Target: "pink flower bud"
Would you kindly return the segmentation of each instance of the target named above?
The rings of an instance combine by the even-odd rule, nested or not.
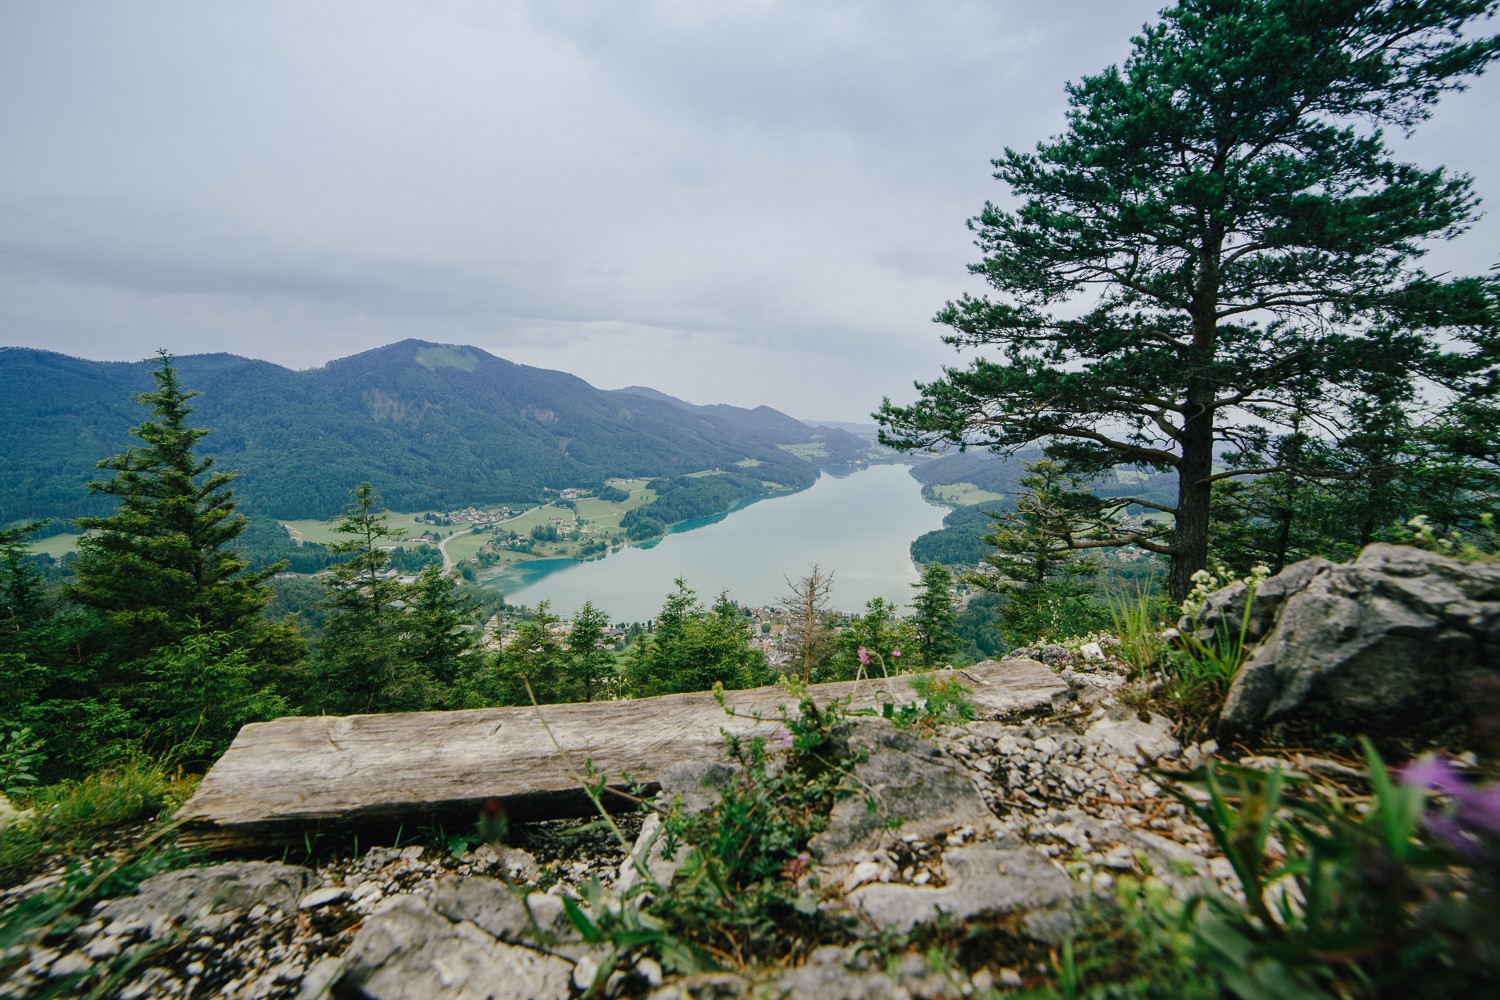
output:
[[[857,654],[858,660],[861,666],[868,666],[870,662],[870,655],[868,650],[865,646],[858,647]]]

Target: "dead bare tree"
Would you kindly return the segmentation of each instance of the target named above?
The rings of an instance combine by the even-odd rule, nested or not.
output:
[[[778,599],[785,609],[787,629],[783,642],[801,662],[803,683],[810,683],[813,669],[829,659],[833,655],[835,632],[826,605],[833,586],[833,572],[824,573],[815,563],[808,574],[795,582],[785,577],[790,593]]]

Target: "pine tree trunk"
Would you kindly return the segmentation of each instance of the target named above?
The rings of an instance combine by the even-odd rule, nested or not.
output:
[[[1213,446],[1212,410],[1197,401],[1198,392],[1189,390],[1189,409],[1198,411],[1187,415],[1184,420],[1177,509],[1168,585],[1171,598],[1178,603],[1184,600],[1194,586],[1192,575],[1207,566],[1208,532],[1211,485],[1206,479],[1212,474]]]

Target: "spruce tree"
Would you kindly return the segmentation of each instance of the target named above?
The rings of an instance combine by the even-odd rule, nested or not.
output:
[[[940,311],[950,345],[984,352],[966,369],[950,369],[910,406],[882,405],[883,440],[905,448],[964,442],[1010,451],[1038,441],[1071,471],[1095,473],[1126,465],[1175,473],[1178,494],[1172,503],[1118,497],[1115,513],[1134,503],[1167,513],[1164,524],[1097,518],[1083,522],[1104,532],[1068,531],[1076,546],[1136,545],[1170,558],[1169,591],[1180,601],[1206,563],[1213,486],[1226,479],[1286,471],[1306,478],[1380,470],[1276,465],[1215,466],[1225,450],[1254,455],[1297,416],[1318,424],[1334,442],[1353,431],[1352,401],[1388,397],[1389,379],[1424,387],[1411,401],[1423,413],[1496,390],[1500,284],[1496,276],[1433,276],[1417,265],[1427,241],[1452,239],[1478,216],[1469,178],[1397,160],[1381,130],[1411,131],[1431,115],[1440,96],[1484,69],[1500,52],[1500,42],[1473,29],[1500,7],[1494,0],[1182,0],[1141,32],[1126,63],[1070,85],[1067,131],[1027,153],[1008,149],[994,163],[1018,207],[987,206],[971,223],[985,258],[974,266],[1000,297],[965,297]]]
[[[1007,597],[998,614],[1006,637],[1012,646],[1079,635],[1108,625],[1108,610],[1097,600],[1095,580],[1101,570],[1096,560],[1073,549],[1062,532],[1072,513],[1100,503],[1085,491],[1088,482],[1065,473],[1053,462],[1043,459],[1027,465],[1028,475],[1020,481],[1025,492],[1018,497],[1014,510],[992,515],[995,523],[982,540],[991,550],[982,558],[989,570],[970,576],[972,584]]]
[[[112,516],[76,518],[75,524],[87,534],[79,541],[75,580],[67,591],[73,602],[99,612],[110,654],[119,662],[135,659],[196,634],[213,632],[236,636],[242,646],[270,640],[260,613],[272,596],[264,582],[281,568],[278,564],[250,573],[246,561],[230,547],[248,521],[237,513],[231,487],[235,474],[212,470],[213,458],[197,456],[194,448],[209,431],[189,426],[190,400],[200,393],[183,388],[169,353],[160,351],[152,374],[157,389],[136,395],[136,401],[151,408],[153,418],[130,431],[142,443],[98,464],[113,476],[88,482],[88,492],[116,498],[118,508]]]
[[[942,563],[932,563],[924,570],[921,581],[912,586],[919,591],[912,603],[913,611],[911,624],[920,660],[925,667],[936,667],[961,646],[954,630],[958,619],[955,600],[951,592],[953,581],[951,573]]]
[[[329,547],[333,553],[350,557],[331,568],[325,604],[329,614],[314,652],[316,683],[312,708],[333,714],[414,711],[435,707],[443,694],[433,675],[415,664],[405,644],[410,590],[388,571],[387,540],[398,540],[405,532],[390,527],[373,486],[365,481],[351,491],[351,502],[334,530],[348,539]]]
[[[707,690],[720,682],[727,688],[742,688],[768,683],[771,675],[763,653],[749,647],[749,623],[726,593],[721,593],[711,608],[705,608],[683,579],[676,580],[676,591],[668,595],[655,621],[654,631],[634,644],[623,668],[631,693],[638,696]]]
[[[591,601],[586,601],[575,615],[567,639],[567,673],[570,700],[583,701],[593,700],[603,694],[614,673],[614,652],[607,633],[609,623],[607,615],[593,605]]]
[[[492,704],[525,705],[535,698],[538,703],[553,704],[571,700],[567,673],[568,653],[557,631],[562,619],[550,611],[550,602],[542,600],[516,628],[513,636],[501,651],[487,685],[488,696],[493,699]]]
[[[445,688],[451,687],[457,680],[467,659],[476,655],[481,635],[479,624],[481,610],[469,596],[461,592],[455,579],[445,574],[440,565],[428,564],[409,588],[406,603],[406,630],[405,647],[412,662],[432,676],[437,683]]]
[[[291,688],[291,671],[306,649],[295,625],[267,622],[262,612],[272,595],[265,581],[281,568],[278,563],[253,572],[231,545],[248,523],[238,514],[230,486],[235,474],[212,470],[213,458],[197,456],[195,448],[208,431],[190,426],[190,400],[199,394],[183,387],[169,353],[161,351],[152,375],[157,388],[135,397],[153,416],[130,432],[142,443],[98,464],[113,476],[88,483],[89,492],[117,498],[117,511],[110,516],[78,518],[75,523],[85,531],[68,597],[87,616],[63,619],[63,628],[78,636],[65,658],[54,655],[34,713],[68,734],[66,770],[99,765],[140,749],[197,769],[206,766],[224,750],[241,724],[283,714],[288,703],[281,693]]]

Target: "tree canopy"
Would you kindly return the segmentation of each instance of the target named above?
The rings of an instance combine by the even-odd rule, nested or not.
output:
[[[1007,149],[993,165],[1018,202],[1013,210],[990,204],[970,223],[985,259],[972,266],[1002,298],[964,296],[938,313],[951,345],[988,352],[926,385],[913,406],[881,405],[884,441],[905,448],[977,444],[1008,452],[1038,441],[1070,472],[1093,473],[1128,464],[1176,473],[1175,502],[1123,496],[1064,529],[1076,547],[1134,544],[1171,558],[1170,591],[1180,599],[1206,560],[1213,484],[1222,480],[1275,473],[1350,482],[1369,469],[1340,460],[1360,404],[1393,402],[1435,426],[1466,426],[1460,414],[1500,391],[1497,278],[1432,276],[1418,265],[1427,242],[1454,238],[1477,216],[1469,177],[1397,160],[1382,130],[1409,132],[1430,116],[1439,98],[1485,68],[1497,53],[1497,38],[1471,34],[1470,24],[1500,7],[1494,0],[1183,0],[1141,32],[1126,63],[1070,85],[1067,130],[1028,153]],[[1271,457],[1278,434],[1314,428],[1330,446],[1281,461]],[[1132,502],[1164,513],[1161,521],[1120,522],[1118,515]],[[1243,463],[1215,466],[1232,451]]]

